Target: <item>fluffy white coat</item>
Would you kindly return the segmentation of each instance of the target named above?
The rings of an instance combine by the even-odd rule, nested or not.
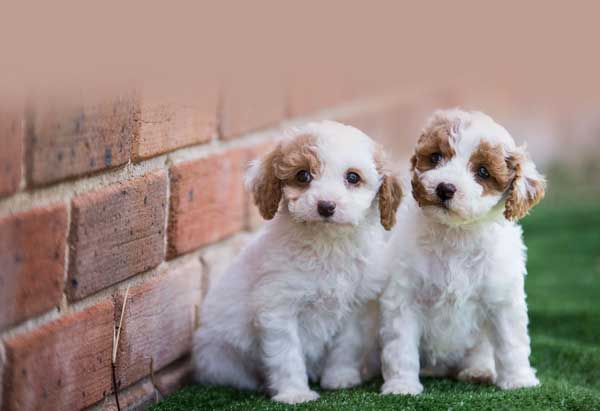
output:
[[[540,193],[533,191],[543,189],[543,178],[524,154],[524,148],[517,147],[507,131],[482,113],[451,110],[436,113],[429,124],[447,122],[450,145],[455,153],[452,158],[444,159],[430,171],[413,170],[428,194],[434,194],[439,183],[451,183],[457,188],[456,195],[443,206],[420,206],[413,198],[404,200],[386,255],[386,262],[391,278],[381,298],[382,373],[385,381],[381,392],[385,394],[419,394],[423,389],[418,375],[455,377],[467,381],[494,383],[504,389],[537,386],[539,382],[529,362],[530,342],[527,329],[528,321],[524,287],[526,252],[520,226],[503,215],[507,197],[513,195],[531,206]],[[516,155],[521,159],[517,173],[508,191],[485,195],[469,163],[472,153],[483,140],[503,151],[506,158]]]
[[[318,398],[318,394],[309,388],[308,380],[319,381],[323,388],[343,388],[361,383],[361,370],[365,363],[360,316],[368,301],[376,297],[384,285],[383,258],[384,241],[378,205],[383,176],[378,170],[375,158],[376,145],[363,133],[351,127],[332,122],[320,122],[293,130],[278,149],[283,150],[299,136],[312,135],[310,146],[300,147],[319,158],[321,170],[313,170],[314,180],[302,190],[284,185],[279,211],[209,291],[201,310],[201,326],[194,337],[193,352],[197,381],[207,384],[227,385],[243,389],[266,389],[277,402],[298,403]],[[248,188],[254,189],[267,161],[272,161],[272,154],[253,164],[248,173]],[[325,219],[317,213],[317,203],[321,200],[335,201],[337,205],[334,216]],[[360,187],[351,187],[344,179],[349,168],[360,170],[362,179]]]

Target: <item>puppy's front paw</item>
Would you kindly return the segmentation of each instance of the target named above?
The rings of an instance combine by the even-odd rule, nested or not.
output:
[[[457,376],[458,380],[472,383],[481,384],[493,384],[496,378],[495,373],[491,369],[487,368],[468,368],[461,371]]]
[[[349,388],[359,385],[361,382],[361,376],[359,371],[355,369],[347,367],[348,368],[328,369],[324,372],[320,382],[322,388],[331,390]]]
[[[385,382],[381,389],[381,394],[386,395],[390,394],[409,395],[416,395],[420,394],[423,390],[423,386],[417,379],[413,380],[407,379],[393,379]]]
[[[498,387],[499,387],[505,390],[509,390],[523,388],[534,387],[540,385],[539,381],[535,375],[535,369],[529,368],[513,373],[499,376],[497,383]]]
[[[288,390],[279,393],[272,398],[275,401],[288,404],[297,404],[315,400],[319,398],[319,394],[314,391],[310,390]]]

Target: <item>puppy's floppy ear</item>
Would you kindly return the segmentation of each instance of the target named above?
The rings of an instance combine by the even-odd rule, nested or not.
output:
[[[526,146],[520,146],[508,155],[507,162],[510,169],[514,171],[515,176],[511,184],[506,202],[504,214],[507,219],[512,221],[520,219],[527,215],[530,209],[538,203],[544,197],[546,182],[544,176],[539,173],[526,151]]]
[[[416,168],[417,162],[417,158],[416,154],[413,154],[410,160],[411,168],[410,166],[410,171],[413,172]]]
[[[391,173],[386,165],[386,157],[382,146],[377,145],[375,149],[374,158],[377,171],[382,175],[381,184],[378,193],[378,198],[381,224],[388,231],[396,224],[396,213],[402,198],[403,194],[401,186],[397,177]]]
[[[262,217],[268,220],[272,219],[277,212],[282,195],[282,185],[280,180],[276,177],[275,171],[276,167],[280,160],[282,151],[280,143],[269,153],[260,159],[252,162],[246,174],[246,187],[253,195],[254,202],[257,206]]]
[[[384,174],[382,178],[382,182],[378,192],[380,216],[381,223],[384,228],[389,231],[396,224],[396,213],[401,201],[403,194],[400,184],[396,176],[389,174]]]

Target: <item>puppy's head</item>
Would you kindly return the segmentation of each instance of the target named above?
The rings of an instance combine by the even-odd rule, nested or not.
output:
[[[384,168],[382,151],[369,137],[355,128],[331,121],[322,121],[291,130],[288,137],[278,144],[276,148],[261,159],[252,163],[247,175],[247,185],[262,216],[266,219],[272,219],[279,210],[285,208],[294,220],[307,223],[329,223],[347,225],[359,225],[374,207],[378,207],[382,225],[389,230],[395,224],[395,216],[402,194],[398,180]]]
[[[544,195],[545,185],[544,177],[539,173],[523,147],[517,147],[509,133],[485,114],[478,112],[467,112],[459,110],[437,111],[429,121],[418,141],[412,161],[412,178],[413,196],[426,213],[446,224],[458,225],[483,219],[504,209],[504,216],[510,220],[520,219],[528,213],[529,209],[539,202]]]

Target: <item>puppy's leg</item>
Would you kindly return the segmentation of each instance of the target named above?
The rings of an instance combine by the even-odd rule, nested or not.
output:
[[[327,389],[336,389],[349,388],[361,384],[361,368],[364,359],[369,349],[368,344],[377,338],[375,327],[368,329],[362,327],[369,314],[366,306],[351,315],[347,320],[345,325],[336,337],[327,355],[325,367],[320,383],[321,387]],[[373,317],[378,314],[372,313]]]
[[[366,315],[361,322],[361,327],[363,331],[363,341],[365,345],[363,352],[365,353],[361,371],[362,381],[368,381],[378,376],[381,376],[381,347],[379,334],[380,326],[380,321],[381,313],[378,299],[368,303]]]
[[[530,341],[527,328],[528,320],[524,294],[522,297],[494,307],[490,310],[491,314],[491,334],[495,357],[495,362],[497,373],[497,379],[496,384],[502,389],[513,389],[537,386],[539,382],[535,375],[535,370],[530,365],[529,359],[530,351]]]
[[[484,334],[478,344],[467,352],[459,367],[459,371],[456,377],[462,381],[484,384],[494,384],[496,377],[493,348],[486,334]]]
[[[280,317],[272,313],[261,317],[258,321],[262,337],[261,344],[264,365],[266,369],[269,388],[273,395],[273,400],[289,404],[301,403],[317,399],[320,395],[309,389],[307,372],[296,318],[285,316]]]
[[[250,370],[241,355],[237,352],[225,342],[219,343],[212,341],[205,341],[197,335],[194,339],[194,345],[193,349],[195,370],[195,380],[202,384],[219,385],[230,386],[241,389],[258,390],[260,385],[255,370]]]
[[[419,380],[420,362],[419,355],[420,327],[418,319],[415,313],[407,307],[401,306],[391,310],[382,305],[382,328],[381,333],[383,349],[382,354],[382,374],[385,381],[381,389],[382,394],[404,394],[417,395],[423,391],[423,387]]]

